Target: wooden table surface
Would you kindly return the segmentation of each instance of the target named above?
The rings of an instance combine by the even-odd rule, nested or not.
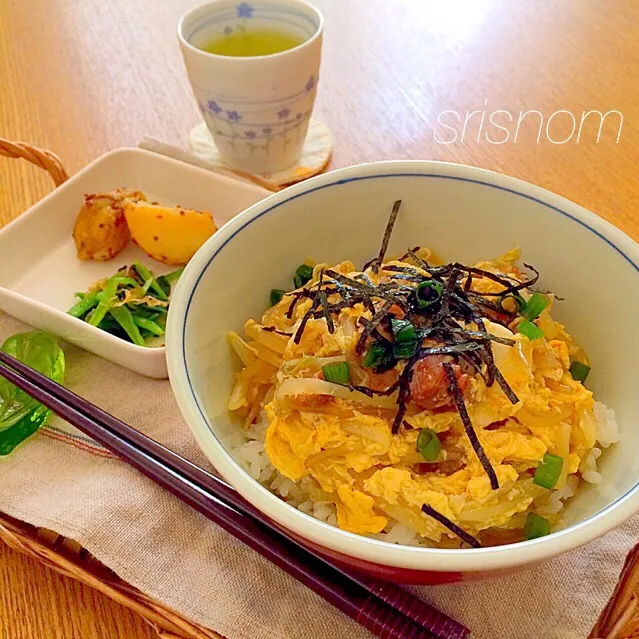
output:
[[[626,0],[584,0],[580,3],[545,0],[403,0],[316,0],[327,16],[322,73],[316,111],[328,123],[336,137],[332,167],[374,160],[409,158],[446,160],[480,166],[519,177],[559,193],[600,214],[639,240],[639,85],[636,80],[639,67],[639,3]],[[175,36],[177,16],[201,0],[0,0],[0,137],[28,141],[59,153],[71,174],[110,148],[136,145],[143,136],[152,136],[180,146],[200,118],[186,79]],[[57,576],[5,548],[0,548],[0,636],[12,639],[65,637],[138,639],[153,636],[138,617],[87,589]],[[6,223],[51,189],[47,176],[22,161],[0,159],[0,224]],[[584,111],[620,111],[624,119],[619,138],[619,115],[607,116],[598,142],[598,117],[593,113],[581,124]],[[480,132],[481,112],[471,117],[462,141],[462,122],[472,110],[486,113]],[[509,139],[501,144],[490,143],[506,139],[506,132],[490,126],[490,116],[508,129]],[[515,139],[515,126],[522,111],[539,111],[526,116]],[[573,116],[578,127],[570,137]]]

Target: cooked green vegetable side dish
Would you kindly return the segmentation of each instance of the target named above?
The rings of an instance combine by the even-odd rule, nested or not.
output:
[[[0,455],[7,455],[13,451],[15,447],[39,429],[50,415],[50,410],[45,407],[5,379],[0,377]],[[55,337],[47,333],[37,331],[18,334],[8,338],[1,347],[3,351],[59,383],[63,383],[65,366],[64,354]]]
[[[87,292],[75,294],[79,301],[67,311],[71,315],[116,336],[139,346],[149,346],[149,340],[162,337],[165,333],[170,294],[183,271],[183,267],[166,275],[157,276],[137,260],[132,266],[124,266],[109,278],[96,282]]]

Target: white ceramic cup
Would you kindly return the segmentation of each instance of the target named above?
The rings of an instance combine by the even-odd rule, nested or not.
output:
[[[294,164],[300,158],[314,103],[320,65],[323,18],[317,9],[299,0],[214,0],[194,9],[183,16],[178,23],[178,36],[188,76],[202,114],[225,163],[235,168],[252,173],[266,174],[284,169]],[[201,48],[215,39],[239,30],[253,29],[275,29],[304,39],[302,44],[283,52],[265,56],[241,57],[222,56],[205,52]]]

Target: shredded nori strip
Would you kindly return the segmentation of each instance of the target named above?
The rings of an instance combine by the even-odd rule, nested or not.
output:
[[[301,340],[303,333],[307,323],[314,313],[316,309],[319,302],[319,298],[315,296],[313,303],[311,307],[305,314],[294,336],[293,340],[295,344],[299,344]]]
[[[456,268],[451,271],[441,297],[440,308],[434,321],[440,321],[448,316],[450,312],[450,308],[451,298],[456,287],[460,272]]]
[[[484,341],[495,341],[495,342],[510,346],[514,346],[517,342],[513,339],[500,337],[481,330],[466,329],[460,326],[447,326],[442,330],[446,330],[451,333],[459,335],[468,339],[478,339]]]
[[[464,286],[464,291],[467,292],[471,289],[473,281],[473,276],[471,272],[468,272],[466,280]]]
[[[533,271],[534,275],[533,277],[525,281],[512,286],[504,293],[507,294],[528,288],[535,285],[539,279],[540,275],[539,271],[533,266],[524,262],[524,266],[530,270]]]
[[[495,281],[505,287],[504,290],[497,292],[475,292],[476,295],[483,296],[505,296],[532,286],[538,281],[540,275],[536,268],[524,262],[524,266],[535,273],[533,277],[522,282],[514,278],[510,279],[504,276],[500,276],[485,270],[465,266],[456,264],[455,266],[470,273],[474,273]]]
[[[334,334],[334,323],[331,315],[329,311],[327,296],[325,291],[318,291],[318,298],[321,305],[322,309],[321,309],[326,321],[328,330],[330,334]]]
[[[481,344],[477,342],[460,342],[448,345],[424,348],[420,349],[419,352],[420,359],[427,356],[434,355],[457,354],[464,352],[478,350],[482,348]]]
[[[382,273],[385,281],[374,283],[371,271],[348,276],[331,269],[324,270],[316,282],[286,294],[292,297],[286,316],[292,319],[297,303],[308,298],[313,302],[299,323],[294,335],[294,343],[299,344],[309,319],[325,319],[329,333],[335,332],[335,321],[343,309],[362,304],[371,313],[371,320],[361,316],[358,321],[362,328],[357,340],[356,353],[363,354],[373,343],[383,347],[388,355],[372,369],[379,374],[406,362],[397,382],[387,389],[379,391],[364,385],[350,385],[351,389],[369,396],[397,394],[397,412],[391,431],[396,434],[404,421],[415,364],[423,358],[436,355],[446,357],[443,364],[449,383],[449,392],[459,412],[474,449],[489,477],[493,488],[497,488],[497,478],[480,445],[469,418],[460,389],[452,368],[453,363],[461,363],[469,373],[478,373],[489,387],[496,382],[514,405],[519,400],[495,364],[491,344],[498,343],[513,347],[517,341],[488,333],[484,325],[485,319],[509,327],[519,311],[507,311],[501,304],[509,297],[517,297],[517,292],[531,287],[538,281],[539,273],[534,267],[524,264],[534,274],[525,280],[514,275],[494,273],[490,271],[457,263],[432,266],[417,254],[421,247],[410,249],[401,259],[410,259],[413,263],[399,264],[382,264],[401,203],[398,199],[394,204],[378,256],[365,265],[364,270],[371,268],[373,273]],[[415,352],[407,359],[403,359],[390,326],[392,317],[410,322],[415,330]],[[428,281],[438,283],[442,289],[441,296],[427,307],[421,307],[416,296],[417,285]],[[503,291],[482,293],[473,289],[473,282],[485,277],[501,285]],[[263,329],[291,336],[273,327]]]
[[[431,271],[431,267],[426,261],[419,257],[416,253],[421,247],[415,247],[414,249],[409,249],[405,256],[410,256],[417,265],[419,267],[427,271]]]
[[[373,316],[371,320],[369,320],[365,323],[365,327],[356,345],[356,352],[362,353],[364,349],[366,341],[372,332],[386,315],[393,303],[388,300]]]
[[[500,387],[506,395],[510,402],[514,405],[518,403],[519,399],[510,386],[507,381],[497,367],[495,366],[493,371],[494,377]]]
[[[392,429],[392,434],[397,434],[401,425],[407,410],[406,402],[408,398],[410,387],[410,383],[412,379],[414,365],[420,358],[420,352],[418,349],[415,354],[408,361],[400,376],[399,382],[399,389],[397,401],[398,411],[393,422]]]
[[[378,255],[370,264],[374,272],[378,272],[379,268],[381,265],[385,256],[392,233],[402,202],[401,200],[394,201],[394,203],[385,231],[379,253]],[[363,270],[367,270],[365,266]]]
[[[495,373],[496,367],[491,349],[484,349],[477,352],[479,357],[486,367],[486,373],[484,378],[487,386],[490,387],[494,384],[495,380]]]
[[[318,284],[318,288],[317,299],[321,307],[322,312],[327,324],[327,327],[330,334],[334,334],[334,323],[329,309],[328,298],[326,290],[321,289],[323,282],[324,272],[322,271],[319,278]]]
[[[486,366],[487,372],[487,376],[485,377],[486,385],[490,387],[496,381],[509,400],[513,405],[518,403],[519,399],[499,370],[494,361],[492,350],[487,348],[482,351],[479,351],[479,355]]]
[[[449,391],[455,403],[466,433],[477,456],[488,476],[490,480],[491,488],[496,491],[499,487],[499,483],[494,470],[483,449],[475,431],[467,411],[461,390],[459,387],[452,365],[448,362],[442,362],[449,385]]]
[[[356,278],[371,287],[374,287],[375,285],[369,277],[364,273],[360,273],[354,276],[356,277]]]
[[[381,267],[381,271],[387,271],[395,273],[399,273],[410,274],[420,278],[421,282],[423,279],[423,274],[416,270],[412,267],[408,266],[401,266],[390,264],[386,264]]]
[[[382,390],[378,390],[374,389],[361,385],[350,385],[349,388],[356,391],[360,392],[370,397],[372,397],[376,395],[381,396],[388,396],[394,393],[399,387],[399,380],[386,389]]]
[[[291,337],[289,336],[293,336],[293,333],[288,332],[280,330],[273,326],[262,326],[261,329],[265,331],[270,332],[281,335]]]
[[[394,273],[391,277],[394,279],[407,281],[412,282],[420,283],[424,281],[423,276],[418,275],[414,275],[406,273]]]
[[[295,295],[288,308],[286,314],[287,319],[292,319],[294,309],[301,296],[297,295]]]
[[[484,380],[488,387],[487,379],[486,375],[482,369],[482,361],[477,352],[470,352],[460,353],[460,357],[472,367]]]
[[[447,528],[468,545],[474,548],[481,548],[480,541],[462,529],[449,519],[437,511],[427,504],[423,504],[421,509],[424,513],[437,521]]]
[[[490,271],[474,267],[467,266],[460,263],[454,263],[454,267],[471,275],[474,274],[494,281],[506,287],[519,283],[519,281],[513,278],[511,279],[504,275],[498,275]],[[501,293],[487,293],[490,295],[502,294]]]

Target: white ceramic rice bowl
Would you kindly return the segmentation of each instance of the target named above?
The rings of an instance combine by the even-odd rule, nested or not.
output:
[[[397,161],[357,165],[322,175],[273,195],[244,211],[218,231],[191,260],[172,299],[168,330],[167,351],[170,378],[179,406],[199,445],[220,473],[247,499],[292,532],[336,557],[396,580],[436,582],[468,577],[486,572],[500,571],[555,556],[592,540],[626,520],[639,509],[638,418],[639,340],[636,333],[639,314],[639,246],[615,227],[572,202],[526,182],[473,167],[426,161]],[[415,245],[430,246],[445,260],[469,262],[498,255],[515,246],[521,247],[524,260],[541,270],[540,285],[565,298],[552,313],[587,351],[593,365],[588,384],[598,399],[615,409],[623,442],[606,450],[597,464],[604,480],[597,486],[583,485],[565,511],[566,528],[544,538],[501,547],[455,550],[407,547],[376,541],[331,527],[291,507],[250,477],[224,448],[230,433],[239,427],[226,412],[226,403],[239,363],[227,342],[227,330],[240,330],[247,317],[260,318],[272,288],[289,288],[294,268],[305,259],[333,263],[348,259],[360,265],[377,253],[392,203],[399,198],[403,203],[387,254],[398,254]]]

